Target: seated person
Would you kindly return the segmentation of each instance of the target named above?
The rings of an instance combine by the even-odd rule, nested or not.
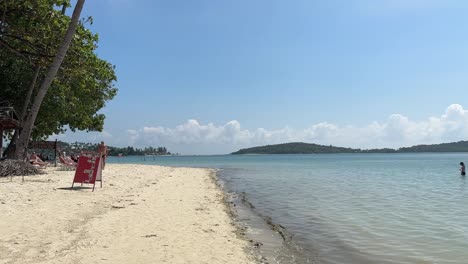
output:
[[[32,165],[35,166],[43,167],[47,167],[48,164],[39,158],[39,156],[34,152],[32,152],[32,153],[29,160]]]
[[[62,164],[69,166],[76,166],[77,164],[70,158],[66,156],[65,152],[64,151],[63,155],[60,156],[59,159]]]

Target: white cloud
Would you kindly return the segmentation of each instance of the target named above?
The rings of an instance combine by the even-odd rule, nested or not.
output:
[[[458,104],[453,104],[446,109],[445,113],[438,117],[431,117],[423,121],[413,121],[401,114],[392,114],[384,122],[374,122],[368,125],[360,127],[351,125],[343,126],[327,122],[314,124],[304,129],[294,129],[287,127],[275,130],[270,130],[262,128],[252,129],[243,129],[237,120],[233,120],[221,125],[216,125],[212,123],[201,124],[196,120],[191,119],[173,128],[159,126],[153,127],[146,127],[136,130],[132,129],[127,131],[130,145],[143,146],[153,145],[162,146],[169,146],[171,150],[186,153],[224,153],[233,151],[243,147],[298,141],[340,146],[363,148],[399,147],[420,144],[428,144],[468,139],[468,111]]]
[[[101,133],[97,132],[80,132],[54,136],[50,138],[66,141],[98,142],[103,140],[110,145],[121,146],[129,145],[138,147],[153,146],[165,146],[171,151],[186,154],[216,154],[229,153],[240,148],[289,142],[305,142],[329,145],[359,148],[375,148],[390,147],[395,148],[420,144],[429,144],[462,140],[468,139],[468,111],[458,104],[452,104],[440,116],[430,117],[421,121],[414,121],[401,114],[393,114],[383,121],[379,122],[373,122],[365,126],[341,125],[328,122],[317,123],[301,129],[286,127],[278,129],[267,129],[263,128],[249,129],[243,128],[238,120],[233,120],[223,124],[202,124],[196,120],[192,119],[174,127],[154,126],[146,126],[139,129],[128,129],[125,133],[113,131],[113,135],[107,131]]]

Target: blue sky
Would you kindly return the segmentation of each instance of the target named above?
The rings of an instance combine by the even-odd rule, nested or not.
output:
[[[95,141],[103,139],[111,145],[164,146],[175,152],[194,154],[228,153],[242,147],[291,141],[302,141],[364,148],[405,146],[423,143],[437,143],[468,138],[468,115],[463,107],[468,107],[468,32],[467,1],[403,0],[331,0],[323,1],[301,0],[282,1],[276,0],[201,0],[197,1],[102,0],[85,2],[84,15],[94,16],[92,30],[100,35],[98,55],[116,65],[119,93],[102,111],[107,116],[104,133],[68,133],[56,137],[68,141]]]

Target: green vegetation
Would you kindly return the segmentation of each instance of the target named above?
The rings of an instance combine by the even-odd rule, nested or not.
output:
[[[238,151],[231,154],[304,154],[327,153],[352,153],[356,151],[350,148],[344,148],[331,146],[327,146],[305,143],[296,142],[292,143],[289,143],[273,145],[262,146],[244,149]]]
[[[417,145],[412,147],[402,148],[398,149],[398,152],[468,152],[468,141],[460,141],[458,142],[446,143],[431,145]]]
[[[70,6],[70,0],[3,0],[0,7],[0,103],[14,107],[23,125],[21,130],[9,131],[12,147],[7,150],[7,156],[21,158],[29,139],[44,139],[51,135],[63,132],[67,127],[71,130],[102,131],[105,117],[99,110],[116,95],[117,89],[113,86],[116,79],[113,65],[97,56],[98,36],[86,27],[93,23],[91,17],[78,19],[85,0],[77,0],[71,17],[67,16],[65,11]]]
[[[165,147],[147,147],[143,149],[131,147],[130,146],[121,148],[118,147],[108,146],[109,156],[117,156],[120,154],[124,156],[131,156],[154,155],[172,155]],[[73,143],[59,142],[60,151],[64,151],[69,154],[78,154],[82,151],[96,151],[99,144],[77,142]]]
[[[446,143],[430,145],[419,145],[396,149],[387,148],[379,149],[365,149],[367,150],[329,146],[297,142],[263,146],[242,149],[231,154],[308,154],[331,153],[395,153],[440,152],[468,152],[468,141],[460,141],[458,142]]]

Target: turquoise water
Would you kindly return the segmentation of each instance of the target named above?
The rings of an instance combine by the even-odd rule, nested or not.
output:
[[[220,176],[230,190],[239,193],[243,192],[261,215],[269,217],[275,222],[284,226],[293,237],[293,242],[301,247],[307,258],[301,262],[339,263],[468,263],[468,192],[465,179],[459,175],[459,161],[468,161],[468,154],[449,154],[337,154],[315,155],[249,155],[150,157],[145,160],[141,157],[110,158],[108,162],[152,164],[194,167],[209,167],[222,169]]]

